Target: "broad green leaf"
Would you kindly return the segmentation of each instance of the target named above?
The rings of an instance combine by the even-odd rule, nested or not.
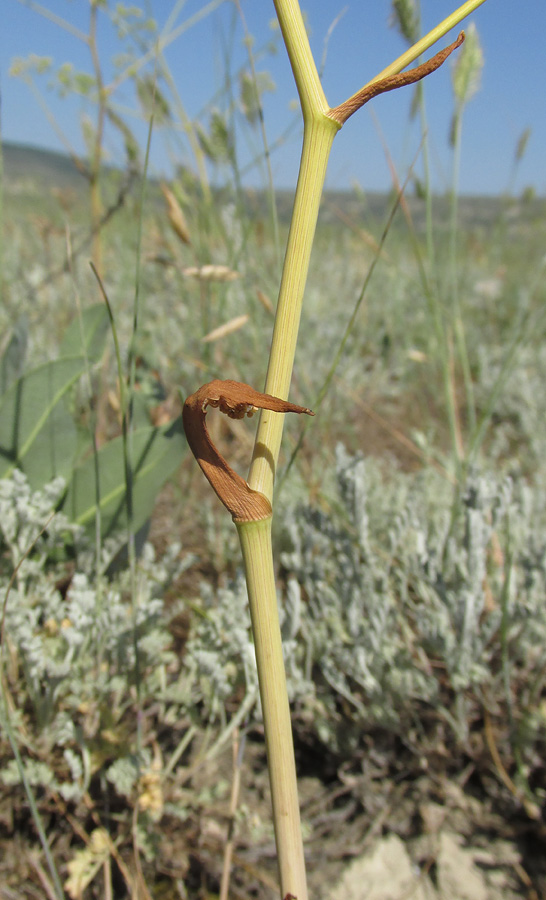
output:
[[[79,316],[75,317],[64,333],[59,352],[59,357],[74,356],[85,353],[91,362],[98,361],[102,355],[109,322],[107,310],[105,304],[99,303],[88,308],[83,311],[80,324]]]
[[[98,495],[103,537],[128,525],[126,484],[123,447],[123,439],[119,437],[106,444],[98,451],[97,458],[91,456],[73,470],[62,511],[74,522],[93,530],[95,521]],[[180,464],[186,447],[181,417],[168,425],[159,428],[147,427],[135,431],[132,436],[133,504],[132,528],[135,532],[150,516],[159,491],[164,483]],[[96,478],[98,468],[98,491]]]
[[[59,475],[67,478],[73,463],[77,445],[76,428],[64,402],[67,393],[84,371],[85,361],[80,357],[69,357],[44,364],[32,370],[13,383],[0,400],[0,478],[8,476],[15,467],[25,472],[32,487],[37,489]]]

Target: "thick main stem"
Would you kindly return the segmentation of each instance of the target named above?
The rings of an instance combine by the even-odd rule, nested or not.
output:
[[[296,347],[302,303],[329,153],[339,125],[324,115],[318,115],[305,125],[300,169],[279,295],[265,388],[265,392],[284,399],[288,396]],[[265,409],[261,415],[248,482],[251,488],[261,492],[271,501],[275,471],[281,442],[283,420],[280,414]]]
[[[313,59],[297,0],[274,0],[277,13],[299,93],[304,123],[304,139],[293,213],[286,252],[265,389],[267,393],[287,399],[295,353],[301,308],[320,202],[332,141],[342,124],[327,116],[330,111]],[[263,493],[271,502],[276,468],[282,435],[283,419],[279,414],[266,411],[261,415],[248,482],[250,487]],[[440,38],[486,1],[468,0],[464,4],[372,80],[370,84],[400,72]]]
[[[237,524],[247,580],[266,743],[281,892],[282,899],[290,895],[298,900],[307,900],[307,890],[291,724],[290,710],[287,693],[271,546],[271,517],[257,522]]]

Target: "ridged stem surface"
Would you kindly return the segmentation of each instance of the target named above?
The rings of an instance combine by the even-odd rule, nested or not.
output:
[[[287,693],[271,546],[271,518],[255,522],[237,524],[246,573],[265,733],[281,892],[281,898],[291,895],[299,900],[307,900],[307,891],[296,774],[289,703]]]

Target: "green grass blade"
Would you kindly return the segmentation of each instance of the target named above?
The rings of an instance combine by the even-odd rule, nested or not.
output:
[[[41,817],[37,806],[32,788],[26,776],[23,761],[20,755],[16,737],[11,726],[2,686],[2,696],[0,704],[0,722],[10,744],[25,793],[34,824],[36,828],[53,882],[57,900],[64,900],[65,896],[60,878],[49,845]]]
[[[74,469],[63,507],[65,514],[73,521],[93,531],[97,508],[96,491],[96,470],[98,470],[100,490],[100,507],[103,537],[117,530],[128,527],[128,516],[123,437],[118,437],[100,448],[97,454],[97,467],[94,458],[90,457]],[[147,428],[135,430],[132,437],[133,471],[133,503],[131,527],[137,531],[151,514],[158,493],[164,483],[180,464],[185,443],[181,420],[181,418],[161,428]]]

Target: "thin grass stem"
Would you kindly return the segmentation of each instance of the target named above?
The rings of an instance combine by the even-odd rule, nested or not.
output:
[[[400,72],[417,59],[453,28],[454,28],[487,0],[468,0],[430,31],[403,54],[371,80],[368,85]]]
[[[0,713],[0,724],[9,741],[16,763],[19,776],[25,792],[34,824],[38,833],[39,838],[54,886],[57,900],[65,900],[65,895],[57,868],[49,844],[40,813],[37,806],[32,788],[27,778],[23,761],[20,754],[16,738],[11,725],[10,716],[5,704],[3,682],[1,688]]]
[[[450,261],[450,276],[451,296],[453,308],[453,324],[455,336],[463,377],[469,428],[471,432],[475,429],[476,421],[476,411],[471,371],[460,301],[459,280],[458,215],[458,198],[460,163],[462,139],[462,108],[456,112],[454,122],[453,161],[453,167],[451,197],[450,235],[449,251]]]
[[[245,44],[258,105],[259,124],[263,147],[263,154],[265,161],[267,176],[267,192],[270,208],[276,261],[278,262],[280,254],[280,242],[279,225],[271,159],[271,151],[267,134],[261,101],[258,90],[258,82],[254,56],[251,45],[250,36],[240,0],[235,0],[237,9],[242,23],[245,35]]]
[[[408,174],[405,184],[399,190],[390,211],[373,259],[366,274],[361,290],[357,298],[341,339],[333,358],[332,363],[319,390],[317,395],[312,404],[315,413],[319,410],[337,370],[345,348],[354,327],[358,313],[365,296],[376,266],[379,260],[394,217],[399,207],[401,199],[410,175]],[[280,490],[301,448],[303,441],[311,420],[306,419],[302,423],[298,439],[278,484],[278,489]]]

